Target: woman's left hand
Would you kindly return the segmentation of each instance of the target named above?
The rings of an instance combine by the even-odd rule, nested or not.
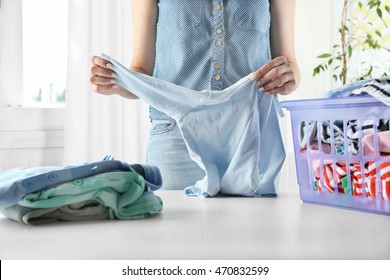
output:
[[[296,76],[293,66],[287,60],[284,56],[280,56],[275,58],[269,62],[258,69],[251,78],[251,80],[257,80],[257,86],[259,86],[259,90],[267,94],[279,94],[286,95],[292,92],[296,89],[297,85]]]

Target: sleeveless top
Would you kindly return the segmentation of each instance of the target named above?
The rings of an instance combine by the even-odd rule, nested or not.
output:
[[[162,79],[197,91],[206,90],[223,90],[257,69],[271,59],[269,34],[270,24],[270,7],[269,0],[158,0],[158,9],[156,56],[154,77]],[[158,118],[163,114],[151,107],[151,118]]]

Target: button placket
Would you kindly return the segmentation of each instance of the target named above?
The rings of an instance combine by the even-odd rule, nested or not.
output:
[[[223,75],[222,70],[223,72],[224,54],[224,32],[223,9],[223,1],[219,0],[213,0],[213,18],[214,16],[213,25],[213,51],[212,62],[213,66],[212,73],[212,79],[211,88],[215,90],[222,90],[223,84]]]

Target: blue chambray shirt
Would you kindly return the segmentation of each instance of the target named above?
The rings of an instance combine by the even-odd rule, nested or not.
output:
[[[209,89],[214,90],[223,90],[257,69],[271,59],[269,38],[270,20],[270,7],[269,0],[158,0],[158,12],[156,56],[154,76],[197,91]]]

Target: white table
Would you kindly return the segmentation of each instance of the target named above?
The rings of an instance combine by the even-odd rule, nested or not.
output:
[[[114,259],[221,259],[355,259],[390,259],[390,217],[302,203],[298,193],[284,193],[275,198],[247,198],[237,197],[209,198],[187,197],[180,191],[160,191],[156,193],[163,199],[164,208],[161,214],[144,220],[126,221],[113,220],[70,223],[55,223],[37,226],[23,225],[0,216],[0,259]]]

